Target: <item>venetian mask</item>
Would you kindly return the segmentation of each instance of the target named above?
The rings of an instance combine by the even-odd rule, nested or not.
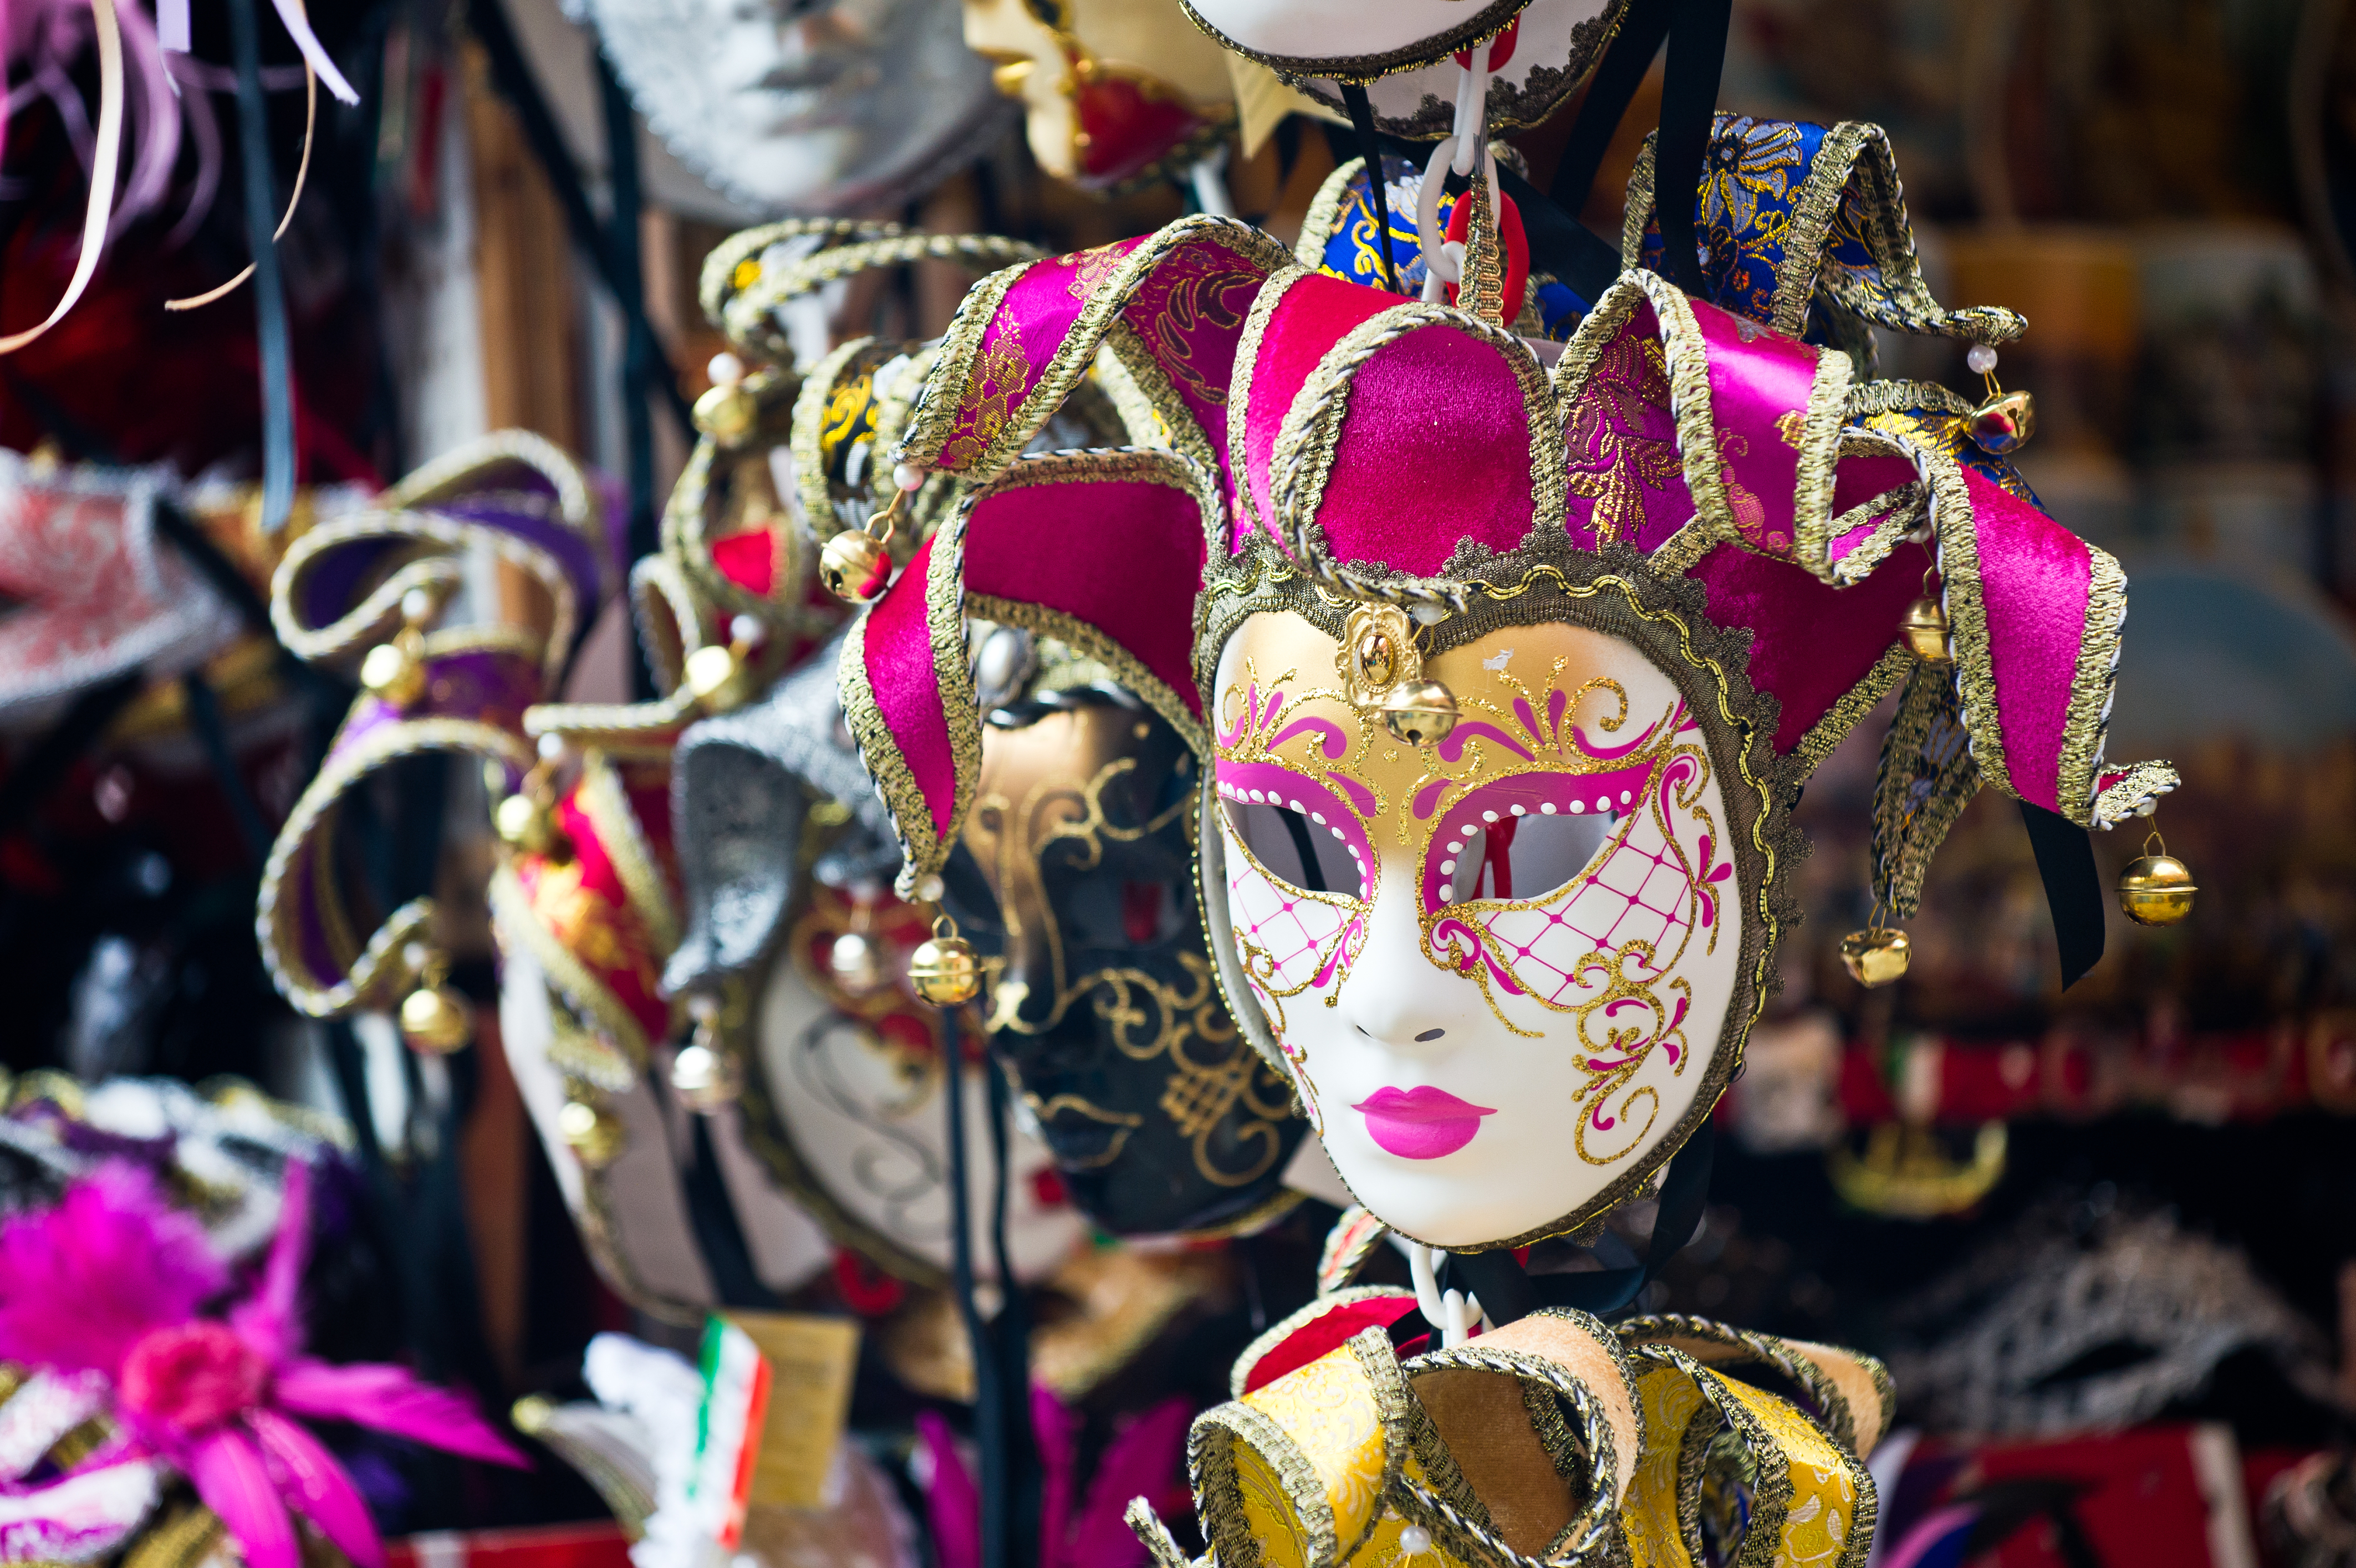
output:
[[[1254,1054],[1225,1009],[1205,954],[1191,871],[1195,760],[1171,724],[1113,683],[1108,674],[1040,639],[1052,670],[1029,685],[1031,695],[994,708],[983,733],[980,795],[945,873],[944,904],[991,964],[988,1021],[993,1049],[1015,1075],[1027,1108],[1081,1209],[1116,1235],[1194,1231],[1255,1220],[1272,1204],[1293,1201],[1280,1180],[1301,1133],[1290,1086]],[[1011,627],[986,636],[980,658],[985,670],[1027,659],[1033,638]]]
[[[1483,53],[1486,123],[1493,131],[1523,128],[1541,123],[1583,80],[1617,28],[1626,0],[1499,0],[1474,8],[1451,0],[1180,0],[1187,16],[1226,48],[1274,69],[1328,108],[1344,111],[1341,81],[1363,83],[1378,124],[1394,134],[1428,140],[1449,133],[1455,123],[1459,69],[1449,57],[1478,43]]]
[[[1738,275],[1717,301],[1634,270],[1596,302],[1551,369],[1501,323],[1494,254],[1468,254],[1466,309],[1413,301],[1307,270],[1267,237],[1203,218],[1098,252],[1023,264],[980,283],[910,421],[896,459],[966,477],[974,490],[844,646],[845,703],[909,858],[902,886],[920,892],[981,806],[984,713],[963,654],[963,617],[1030,618],[1110,665],[1201,756],[1198,880],[1212,960],[1239,1028],[1290,1076],[1342,1177],[1378,1220],[1414,1241],[1469,1253],[1577,1232],[1655,1183],[1731,1080],[1794,913],[1788,807],[1813,764],[1891,690],[1973,736],[1967,765],[1904,722],[1885,741],[1884,780],[1920,801],[1989,784],[2085,827],[2121,821],[2175,783],[2167,764],[2109,765],[2101,748],[2125,583],[2115,562],[2046,517],[2000,459],[1962,452],[1968,404],[1933,386],[1860,380],[1848,355],[1802,339],[1811,310],[1986,342],[2020,331],[2006,312],[1943,309],[1922,288],[1879,133],[1847,126],[1799,136],[1788,208],[1759,214],[1782,244],[1776,289]],[[1025,443],[1116,329],[1159,373],[1139,377],[1172,450],[1023,455]],[[1900,814],[1875,891],[1896,901],[1952,819],[1943,809]],[[1901,633],[1931,571],[1951,635],[1923,654]]]
[[[937,1283],[950,1269],[950,1165],[944,1097],[953,1084],[964,1097],[970,1215],[988,1215],[993,1196],[988,1064],[971,1019],[959,1029],[916,1000],[905,975],[910,956],[928,933],[926,919],[884,891],[893,858],[839,714],[829,658],[822,656],[777,682],[762,702],[689,728],[675,760],[687,933],[663,976],[674,994],[743,995],[743,1014],[728,1023],[744,1072],[740,1107],[747,1146],[840,1240],[910,1278]],[[1009,1127],[1007,1232],[1012,1273],[1028,1281],[1050,1274],[1079,1240],[1082,1228],[1038,1139]],[[984,1229],[975,1228],[977,1267],[990,1272]]]
[[[675,155],[734,200],[758,212],[843,212],[899,202],[971,157],[988,140],[976,134],[996,108],[988,69],[958,39],[951,0],[838,0],[814,5],[706,0],[577,0],[641,112]]]
[[[1363,1201],[1398,1228],[1443,1246],[1533,1232],[1609,1184],[1626,1152],[1688,1116],[1706,1081],[1696,1051],[1719,1035],[1739,985],[1743,943],[1726,840],[1735,822],[1701,714],[1714,702],[1624,639],[1583,627],[1547,624],[1494,629],[1426,663],[1459,705],[1456,730],[1429,751],[1401,744],[1335,675],[1343,646],[1307,619],[1282,613],[1251,616],[1222,653],[1215,772],[1228,926],[1239,972],[1283,1051],[1329,1152]],[[1423,1175],[1444,1160],[1451,1179],[1436,1185]],[[1764,809],[1754,786],[1747,816]]]
[[[964,27],[967,45],[992,63],[999,90],[1023,102],[1031,153],[1048,175],[1091,190],[1112,190],[1147,179],[1207,151],[1233,118],[1231,81],[1223,52],[1161,0],[964,0]]]

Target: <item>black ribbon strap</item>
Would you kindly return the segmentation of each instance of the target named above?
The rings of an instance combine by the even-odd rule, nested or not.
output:
[[[1044,1531],[1061,1523],[1043,1520],[1044,1476],[1031,1415],[1029,1298],[1015,1275],[1006,1229],[1010,1193],[1010,1106],[1007,1076],[994,1058],[986,1066],[993,1170],[991,1245],[1003,1305],[991,1325],[1001,1391],[1000,1428],[994,1435],[1003,1453],[1002,1474],[1005,1477],[1009,1563],[1017,1565],[1039,1563]]]
[[[1714,1125],[1707,1120],[1671,1161],[1660,1192],[1655,1221],[1644,1262],[1639,1265],[1582,1273],[1529,1276],[1509,1249],[1450,1254],[1449,1269],[1479,1301],[1490,1323],[1501,1327],[1545,1306],[1571,1307],[1606,1317],[1628,1308],[1696,1232],[1707,1200],[1714,1154]]]
[[[573,243],[589,259],[620,311],[634,343],[640,333],[648,346],[659,342],[646,320],[641,295],[625,278],[623,265],[602,233],[566,144],[505,15],[500,0],[471,0],[466,13],[469,27],[485,48],[495,86],[510,106],[563,212]],[[653,387],[691,443],[695,438],[690,407],[672,369],[655,350],[660,373],[652,377]]]
[[[974,1427],[980,1452],[980,1531],[981,1568],[1023,1568],[1012,1555],[1004,1412],[1004,1393],[991,1326],[982,1317],[977,1297],[969,1209],[969,1161],[962,1074],[962,1043],[954,1009],[942,1010],[948,1198],[953,1291],[968,1339],[975,1379]]]
[[[1655,146],[1655,212],[1661,232],[1666,275],[1686,293],[1697,296],[1703,293],[1703,272],[1697,254],[1693,215],[1714,122],[1730,16],[1731,0],[1678,0],[1669,34],[1660,126]]]
[[[254,272],[250,282],[257,315],[257,339],[262,413],[262,485],[260,528],[265,537],[274,537],[289,517],[294,498],[295,463],[291,354],[284,294],[273,231],[276,200],[268,144],[267,105],[261,80],[260,36],[255,0],[230,0],[230,12],[237,82],[239,136],[246,224]]]
[[[2056,937],[2063,989],[2072,986],[2103,958],[2105,943],[2105,901],[2088,831],[2055,813],[2023,800],[2020,810],[2044,887]]]
[[[1339,85],[1357,140],[1368,188],[1369,207],[1376,223],[1387,287],[1393,293],[1402,293],[1393,254],[1381,139],[1375,121],[1367,91],[1363,84],[1344,82]]]
[[[1591,76],[1549,189],[1554,203],[1573,218],[1583,208],[1620,123],[1669,32],[1673,0],[1632,0],[1612,41]]]

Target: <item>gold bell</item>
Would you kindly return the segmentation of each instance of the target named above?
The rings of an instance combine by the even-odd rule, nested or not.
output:
[[[1901,630],[1910,650],[1917,659],[1929,664],[1944,664],[1952,661],[1951,625],[1943,606],[1937,598],[1926,594],[1911,603],[1901,618]]]
[[[464,998],[439,982],[421,985],[402,1000],[397,1019],[403,1038],[412,1049],[430,1054],[446,1055],[463,1049],[472,1038],[472,1009]]]
[[[697,398],[691,411],[696,428],[723,446],[734,446],[751,434],[758,420],[758,407],[741,382],[712,386]]]
[[[560,858],[567,847],[550,804],[527,787],[500,800],[493,811],[494,828],[501,840],[520,853]]]
[[[835,597],[850,603],[863,604],[879,598],[888,585],[893,567],[890,554],[883,542],[862,529],[846,529],[831,538],[821,550],[819,571],[822,585]]]
[[[979,958],[971,944],[957,934],[954,922],[945,915],[936,922],[932,937],[917,946],[909,959],[908,977],[918,997],[937,1008],[960,1006],[974,999],[980,994],[981,971]]]
[[[2121,874],[2118,884],[2121,907],[2129,919],[2147,926],[2168,926],[2186,919],[2193,907],[2197,887],[2186,863],[2167,853],[2164,841],[2156,830],[2145,840],[2145,854],[2130,863]]]
[[[830,977],[844,993],[854,997],[863,997],[881,990],[888,982],[880,951],[873,939],[863,931],[851,930],[838,935],[829,949],[828,967]]]
[[[1839,953],[1844,967],[1858,983],[1870,989],[1894,983],[1906,974],[1911,961],[1911,943],[1904,931],[1875,925],[1848,934],[1840,943]]]
[[[413,626],[402,629],[391,641],[371,648],[364,657],[359,671],[361,684],[372,696],[398,709],[407,709],[425,696],[429,679],[423,654],[423,633]]]
[[[1443,685],[1430,679],[1399,681],[1381,698],[1381,709],[1386,726],[1397,739],[1417,747],[1444,740],[1457,723],[1458,708],[1451,692]]]
[[[670,1075],[672,1089],[690,1111],[708,1115],[724,1108],[736,1100],[741,1083],[733,1057],[701,1041],[700,1029],[699,1040],[680,1051],[674,1060]]]
[[[1974,410],[1965,421],[1965,432],[1974,443],[1991,455],[2008,456],[2026,444],[2035,433],[2036,419],[2033,395],[2026,391],[1995,392]]]
[[[734,645],[715,645],[702,646],[688,656],[683,667],[684,683],[701,709],[707,713],[724,713],[742,706],[752,696],[752,679],[746,660]]]
[[[602,1106],[577,1098],[568,1100],[558,1112],[557,1125],[560,1136],[584,1167],[593,1170],[604,1168],[621,1153],[626,1139],[620,1119]]]

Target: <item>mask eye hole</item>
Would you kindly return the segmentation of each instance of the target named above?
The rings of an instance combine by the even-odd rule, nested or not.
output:
[[[1272,801],[1254,802],[1228,798],[1222,802],[1231,828],[1262,867],[1279,880],[1303,892],[1355,894],[1361,876],[1343,840],[1331,829],[1315,824],[1305,812]]]
[[[1479,901],[1549,901],[1576,880],[1616,834],[1625,814],[1499,816],[1494,822],[1450,823],[1441,829],[1445,837],[1435,847],[1449,880],[1451,904]]]

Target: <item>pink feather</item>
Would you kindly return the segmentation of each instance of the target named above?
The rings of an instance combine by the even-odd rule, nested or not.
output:
[[[926,1509],[939,1568],[981,1568],[980,1491],[958,1448],[948,1422],[936,1412],[920,1410],[916,1418],[916,1433],[932,1468],[926,1489]]]
[[[530,1462],[494,1431],[464,1396],[423,1383],[403,1368],[385,1363],[359,1363],[337,1366],[302,1357],[280,1366],[275,1378],[274,1403],[286,1411],[316,1418],[342,1421],[382,1431],[470,1457],[526,1469]]]
[[[359,1568],[382,1568],[385,1554],[381,1541],[361,1497],[340,1463],[307,1431],[266,1408],[252,1411],[247,1419],[265,1455],[276,1463],[282,1497],[314,1523],[333,1545]]]
[[[264,1457],[253,1436],[241,1426],[231,1425],[217,1430],[197,1443],[185,1467],[202,1502],[219,1517],[237,1543],[248,1568],[300,1568],[300,1556],[291,1520],[270,1476]]]
[[[134,1342],[155,1328],[185,1323],[229,1283],[196,1218],[169,1208],[150,1175],[128,1165],[110,1164],[69,1188],[57,1207],[16,1217],[0,1228],[0,1360],[70,1371],[94,1369],[113,1376]]]
[[[261,1276],[252,1292],[228,1313],[230,1325],[256,1351],[273,1363],[288,1360],[302,1349],[303,1336],[298,1309],[299,1288],[307,1262],[310,1237],[309,1167],[302,1160],[289,1160],[284,1168],[281,1207],[276,1232]]]
[[[1151,1556],[1122,1517],[1130,1500],[1141,1495],[1157,1502],[1181,1476],[1191,1415],[1186,1401],[1173,1397],[1146,1410],[1112,1440],[1088,1485],[1085,1504],[1071,1522],[1065,1561],[1083,1568],[1126,1568],[1149,1563]]]

